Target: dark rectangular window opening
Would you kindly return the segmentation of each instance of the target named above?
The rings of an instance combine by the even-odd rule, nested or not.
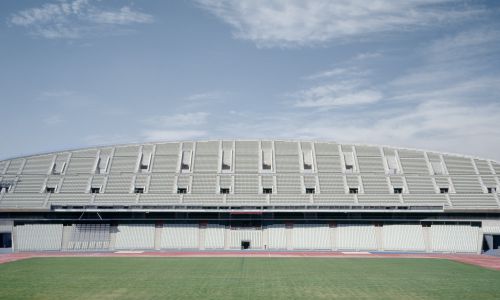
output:
[[[100,193],[100,187],[91,187],[90,191],[92,194],[96,194]]]
[[[449,193],[449,188],[440,188],[440,192],[441,194],[445,194]]]
[[[495,187],[488,187],[487,189],[488,193],[492,194],[497,192],[497,188]]]
[[[228,188],[220,188],[220,193],[223,194],[228,194],[230,193],[230,189]]]
[[[141,170],[148,170],[148,167],[150,166],[142,164],[139,166],[140,171]]]
[[[312,165],[310,164],[304,164],[304,170],[312,170]]]
[[[403,192],[403,188],[394,188],[394,194],[402,194]]]
[[[353,172],[354,168],[353,169],[353,165],[346,165],[345,168],[346,168],[346,172]]]
[[[306,188],[305,191],[306,194],[315,194],[315,188]]]
[[[55,193],[55,187],[46,187],[45,192],[48,193]]]
[[[358,190],[359,192],[358,188],[349,188],[349,194],[358,194]]]
[[[271,170],[271,165],[267,164],[263,164],[262,168],[264,169],[262,170]]]
[[[272,188],[263,188],[263,194],[272,194]]]
[[[241,241],[241,250],[245,250],[250,249],[251,242],[249,241]]]
[[[5,233],[0,233],[0,248],[12,248],[12,233],[10,232],[3,232]]]
[[[187,188],[178,188],[177,190],[177,194],[187,194]]]
[[[181,170],[189,170],[189,165],[185,164],[181,164]]]
[[[145,189],[144,187],[135,187],[134,189],[134,193],[139,194],[143,194]]]

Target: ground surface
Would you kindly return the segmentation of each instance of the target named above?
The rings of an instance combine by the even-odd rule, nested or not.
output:
[[[500,272],[443,259],[407,258],[350,258],[334,259],[330,258],[222,257],[188,258],[176,257],[57,257],[51,258],[30,258],[0,265],[0,299],[289,299],[497,299],[500,294]]]

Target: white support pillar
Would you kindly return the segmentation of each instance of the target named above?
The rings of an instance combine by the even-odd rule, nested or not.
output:
[[[376,226],[374,227],[375,231],[375,235],[376,241],[377,251],[383,251],[385,247],[384,246],[384,241],[383,230],[382,226]]]
[[[68,225],[70,226],[63,226],[62,239],[61,246],[61,250],[64,251],[69,249],[69,243],[71,238],[72,230],[72,225]]]
[[[285,229],[286,240],[287,250],[293,250],[293,234],[292,229],[293,231],[293,225],[292,227],[288,226],[286,226]]]
[[[429,253],[434,251],[431,250],[433,249],[432,244],[431,238],[430,227],[422,227],[423,235],[425,246],[425,251]]]
[[[115,250],[116,238],[116,234],[118,230],[117,226],[110,226],[110,235],[109,250],[113,251]]]
[[[337,228],[335,224],[335,226],[331,225],[330,226],[330,230],[331,248],[332,251],[336,251],[338,250],[337,243]]]
[[[230,230],[231,230],[229,226],[225,228],[224,241],[224,248],[225,250],[229,250],[230,248],[230,234],[231,234]]]
[[[262,248],[263,250],[267,250],[269,247],[269,234],[267,228],[268,227],[262,226]]]
[[[204,227],[200,227],[199,230],[199,250],[205,250],[205,246],[206,232],[206,224]]]
[[[161,243],[163,228],[163,224],[156,224],[155,227],[155,232],[154,245],[154,249],[156,250],[160,250],[161,248]]]
[[[479,228],[478,232],[477,243],[477,249],[476,253],[479,254],[481,254],[483,238],[483,232],[482,228]]]

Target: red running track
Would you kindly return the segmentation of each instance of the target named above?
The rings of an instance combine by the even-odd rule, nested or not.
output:
[[[30,252],[16,253],[0,254],[0,264],[36,257],[313,257],[336,258],[418,258],[445,259],[478,266],[485,268],[496,270],[500,270],[500,257],[471,254],[397,254],[393,253],[387,254],[382,253],[354,252],[277,252],[251,251],[183,251],[161,252],[123,251],[121,252]]]

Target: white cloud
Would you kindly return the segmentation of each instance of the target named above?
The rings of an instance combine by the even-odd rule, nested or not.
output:
[[[253,118],[234,120],[232,128],[238,129],[252,137],[258,137],[332,140],[340,142],[381,144],[467,154],[500,160],[500,155],[497,150],[500,146],[500,126],[497,126],[500,114],[500,74],[495,64],[500,48],[500,37],[490,29],[482,28],[471,31],[459,32],[431,42],[412,53],[416,63],[394,79],[380,80],[375,85],[369,81],[376,80],[365,74],[378,74],[377,69],[367,73],[358,70],[356,60],[352,60],[335,69],[328,70],[306,77],[308,79],[327,81],[292,94],[300,100],[295,103],[295,107],[309,107],[324,108],[363,104],[364,109],[355,112],[330,110],[294,110],[274,116],[269,119]]]
[[[343,68],[334,68],[316,73],[308,76],[304,77],[304,79],[311,80],[330,78],[334,77],[335,78],[353,78],[364,77],[370,73],[368,70],[358,70],[357,68],[353,67],[345,67]]]
[[[438,40],[437,40],[430,44],[424,51],[424,53],[430,61],[437,62],[442,61],[447,62],[451,60],[467,60],[477,58],[489,54],[494,54],[500,52],[500,30],[484,27],[467,30]]]
[[[378,102],[382,98],[382,94],[379,91],[370,89],[358,90],[356,85],[348,83],[335,83],[337,84],[332,84],[316,86],[312,88],[298,92],[297,96],[300,100],[295,103],[295,107],[321,107],[325,108],[330,107],[347,106],[367,104]]]
[[[64,121],[61,116],[57,115],[53,115],[48,117],[47,117],[43,119],[43,123],[50,126],[52,125],[56,125],[62,123]]]
[[[116,30],[118,25],[125,25],[147,23],[151,23],[154,19],[152,15],[133,10],[129,6],[124,6],[119,9],[113,10],[105,10],[99,7],[95,1],[85,0],[78,0],[70,1],[64,0],[54,3],[46,3],[39,7],[31,8],[12,14],[9,20],[10,24],[27,28],[33,35],[51,39],[73,39],[101,34],[111,33]]]
[[[495,150],[500,148],[500,139],[494,137],[500,136],[500,126],[494,126],[498,121],[500,110],[500,104],[474,103],[467,104],[450,101],[424,101],[414,106],[401,107],[382,111],[358,111],[356,116],[332,112],[311,114],[302,112],[279,113],[264,118],[260,116],[248,113],[239,115],[227,121],[232,123],[231,128],[219,128],[219,136],[230,136],[237,132],[239,138],[272,138],[318,140],[325,140],[349,143],[355,143],[385,145],[423,149],[473,155],[500,160],[500,154]]]
[[[206,92],[193,94],[187,97],[186,99],[190,101],[194,101],[211,100],[217,100],[223,98],[228,94],[227,92],[215,91],[209,91],[211,92]]]
[[[406,30],[412,30],[421,26],[434,26],[438,23],[453,20],[459,20],[479,14],[482,10],[469,7],[467,9],[454,5],[453,0],[424,0],[402,1],[382,0],[376,1],[354,0],[313,0],[309,1],[292,0],[196,0],[199,5],[231,26],[235,37],[254,42],[259,46],[268,47],[308,46],[337,39],[359,36],[368,36],[372,33]]]
[[[90,134],[92,135],[85,136],[83,139],[84,144],[93,146],[102,145],[122,144],[129,143],[139,142],[141,140],[137,138],[137,137],[129,135],[121,134]]]
[[[130,7],[125,6],[118,11],[99,11],[91,15],[90,14],[90,19],[97,23],[116,24],[125,25],[123,24],[138,23],[153,23],[153,18],[151,15],[135,11],[132,11]]]
[[[91,95],[87,95],[80,93],[76,91],[61,89],[63,90],[50,90],[42,92],[40,94],[36,99],[36,101],[43,102],[54,102],[65,107],[76,108],[82,108],[96,102],[96,97]]]
[[[382,53],[378,52],[367,52],[365,53],[361,53],[357,54],[355,58],[358,60],[362,60],[369,59],[377,58],[382,56]]]
[[[304,77],[305,79],[312,80],[337,76],[345,74],[350,71],[349,69],[345,68],[334,68],[332,69],[323,71]]]
[[[409,78],[403,78],[395,83],[400,84],[399,89],[393,93],[396,94],[390,99],[397,100],[413,101],[430,100],[446,100],[458,102],[462,102],[489,101],[497,99],[500,95],[500,78],[487,76],[485,77],[466,79],[458,79],[454,82],[448,82],[446,75],[428,73],[428,78],[423,78],[410,76]],[[428,82],[429,86],[424,86]],[[443,76],[441,80],[438,77]],[[450,73],[449,77],[453,77]]]
[[[388,99],[411,101],[433,100],[438,101],[448,101],[468,103],[485,102],[497,102],[500,95],[500,74],[492,58],[500,52],[500,31],[492,30],[488,28],[477,28],[461,32],[433,41],[427,46],[417,51],[422,61],[415,67],[410,69],[387,85],[391,95]]]
[[[209,113],[205,112],[193,112],[195,113],[173,114],[175,115],[156,116],[152,117],[145,120],[146,123],[157,127],[171,127],[169,128],[175,127],[175,128],[179,127],[194,126],[206,124]]]
[[[203,130],[147,130],[142,133],[142,135],[146,140],[151,141],[169,141],[186,140],[199,138],[207,136],[207,132]]]

